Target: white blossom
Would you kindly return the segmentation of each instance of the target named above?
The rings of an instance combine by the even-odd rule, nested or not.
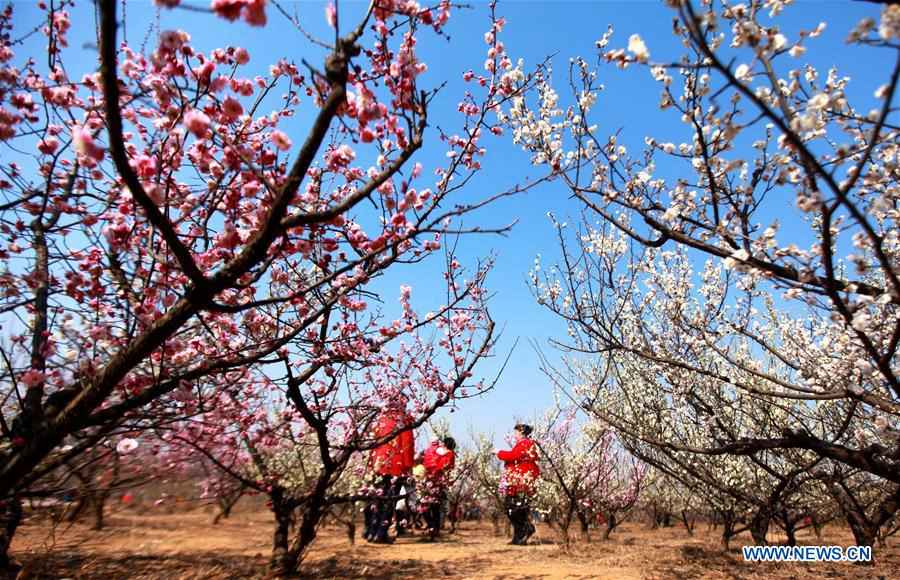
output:
[[[638,34],[632,34],[629,38],[627,50],[632,53],[639,62],[646,62],[649,57],[649,52],[644,42]]]

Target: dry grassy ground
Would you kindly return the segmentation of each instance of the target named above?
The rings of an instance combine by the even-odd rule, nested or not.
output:
[[[304,567],[305,578],[389,578],[426,580],[432,578],[606,578],[619,580],[669,578],[759,579],[764,578],[900,578],[900,544],[895,540],[879,552],[877,565],[868,567],[839,563],[766,564],[742,562],[739,540],[728,554],[720,551],[717,535],[704,529],[689,539],[682,528],[651,530],[640,524],[625,524],[608,542],[577,543],[563,550],[554,531],[541,524],[534,545],[523,547],[506,545],[507,538],[493,536],[490,525],[467,522],[458,532],[434,544],[420,543],[417,537],[402,538],[394,545],[349,544],[344,528],[324,528]],[[210,514],[199,511],[181,514],[133,515],[122,513],[110,517],[108,530],[93,533],[82,523],[54,530],[34,517],[20,528],[12,553],[25,565],[22,578],[136,578],[141,579],[264,578],[272,526],[268,512],[240,512],[212,527]],[[853,544],[849,535],[837,528],[827,531],[823,543]],[[819,544],[813,537],[800,535],[801,544]]]

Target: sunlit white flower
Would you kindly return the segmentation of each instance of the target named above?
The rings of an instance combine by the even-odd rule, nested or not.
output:
[[[807,104],[807,108],[811,110],[820,110],[825,109],[829,105],[830,99],[828,95],[824,93],[819,93],[810,98]]]
[[[775,35],[772,39],[771,44],[773,50],[778,51],[782,49],[786,46],[787,40],[784,35],[779,33]]]
[[[638,34],[632,34],[629,38],[628,46],[627,48],[629,52],[633,53],[636,59],[640,62],[646,62],[649,57],[649,52],[644,42]]]
[[[884,8],[882,12],[879,24],[878,31],[881,38],[888,41],[896,38],[900,38],[900,5],[892,4]]]

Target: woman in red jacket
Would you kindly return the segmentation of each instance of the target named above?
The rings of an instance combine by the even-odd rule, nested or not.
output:
[[[399,404],[386,409],[378,418],[372,435],[375,440],[395,434],[397,435],[373,450],[370,456],[370,466],[376,476],[377,493],[380,497],[370,508],[370,519],[364,537],[376,543],[393,543],[388,534],[394,515],[395,506],[399,495],[411,472],[414,462],[414,436],[412,430],[408,428],[412,423],[412,419],[405,410],[405,404]]]
[[[514,436],[515,444],[512,449],[499,451],[496,456],[505,463],[505,471],[501,483],[501,492],[505,494],[507,513],[514,530],[513,538],[511,544],[524,545],[536,529],[530,520],[530,500],[541,472],[537,464],[538,454],[536,444],[530,437],[532,427],[525,424],[515,425]]]
[[[455,465],[455,454],[456,442],[451,436],[443,439],[433,441],[423,454],[423,466],[425,470],[425,475],[419,483],[420,507],[428,527],[426,539],[433,542],[438,536],[442,525],[444,504],[447,496],[447,489],[450,483],[450,475]]]

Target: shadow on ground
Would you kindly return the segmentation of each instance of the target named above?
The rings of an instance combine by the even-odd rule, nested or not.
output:
[[[58,580],[62,579],[83,580],[117,580],[125,578],[140,580],[159,579],[183,580],[249,578],[266,578],[268,561],[264,556],[223,555],[212,553],[201,553],[165,555],[124,555],[120,557],[72,552],[53,551],[22,557],[23,566],[15,577],[19,580]],[[451,576],[477,576],[483,564],[477,557],[464,562],[435,562],[412,559],[400,559],[369,561],[360,560],[359,555],[340,554],[305,564],[297,578],[356,578],[376,580],[437,578]]]

